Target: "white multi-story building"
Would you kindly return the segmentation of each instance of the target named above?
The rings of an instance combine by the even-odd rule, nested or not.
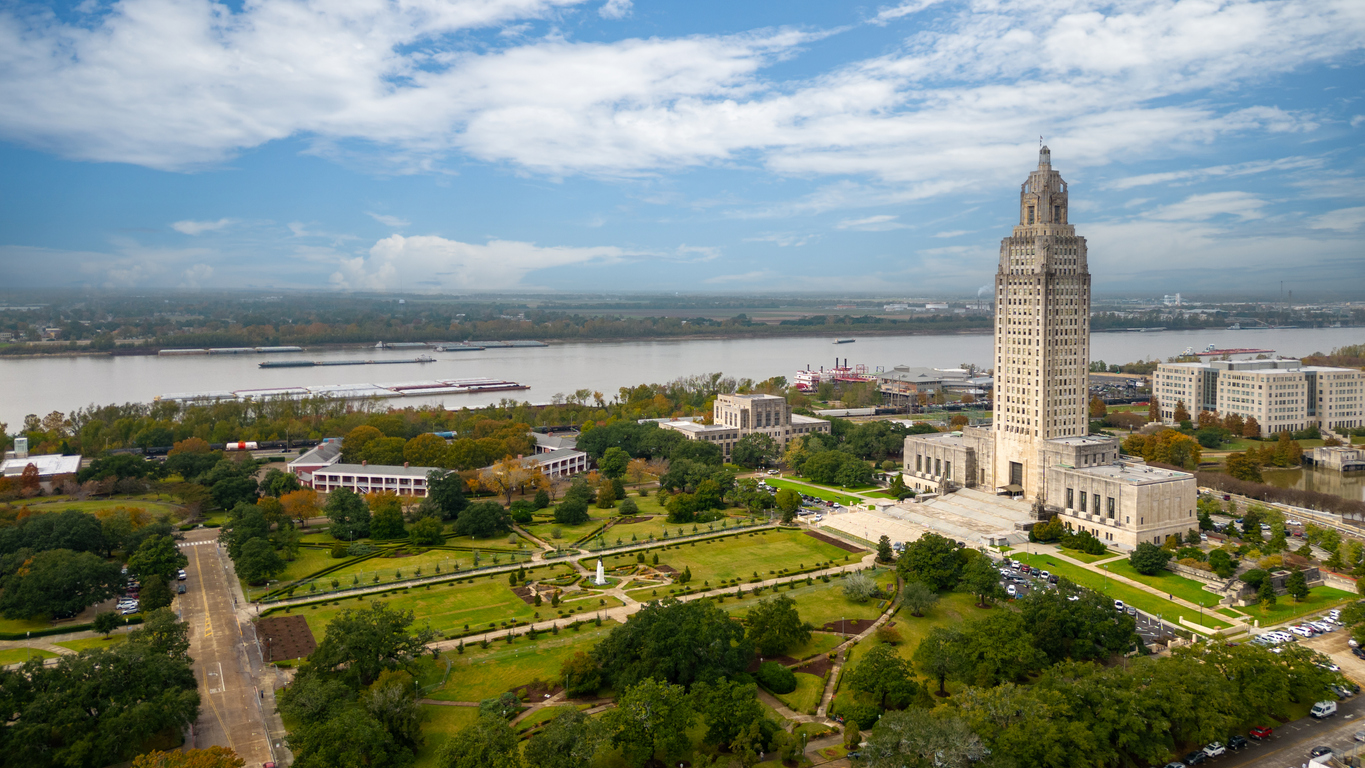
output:
[[[691,421],[677,420],[660,422],[660,427],[678,432],[690,439],[714,443],[721,448],[725,461],[730,461],[733,445],[746,435],[756,433],[768,434],[782,450],[791,439],[814,433],[829,433],[831,428],[828,421],[794,413],[784,397],[761,394],[718,395],[714,404],[712,424],[702,424]]]
[[[1365,427],[1365,372],[1354,369],[1302,365],[1298,359],[1216,360],[1208,363],[1170,363],[1159,365],[1154,375],[1153,394],[1157,399],[1162,420],[1173,425],[1176,407],[1182,403],[1193,420],[1200,411],[1212,411],[1222,416],[1235,414],[1256,419],[1263,432],[1297,431],[1312,426],[1331,429]]]
[[[427,475],[439,468],[389,465],[370,465],[363,462],[359,464],[338,463],[314,470],[311,474],[311,488],[321,492],[329,492],[344,488],[360,494],[373,493],[388,493],[404,496],[427,497]]]
[[[1189,473],[1147,467],[1142,460],[1120,455],[1117,439],[1088,436],[1088,389],[1090,281],[1086,242],[1068,221],[1068,185],[1051,166],[1049,149],[1041,148],[1038,168],[1020,188],[1019,223],[1002,243],[996,280],[995,367],[995,399],[993,428],[968,428],[952,433],[906,437],[904,452],[906,483],[920,490],[942,492],[958,487],[994,489],[997,494],[1024,498],[1062,516],[1064,523],[1120,547],[1131,548],[1142,542],[1163,543],[1168,535],[1195,527],[1196,481]]]

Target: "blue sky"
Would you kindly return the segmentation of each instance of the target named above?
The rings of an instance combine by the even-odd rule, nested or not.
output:
[[[324,289],[465,292],[481,290],[752,292],[769,291],[854,292],[912,296],[971,292],[992,280],[1000,241],[1014,222],[1016,196],[1044,136],[1072,193],[1072,222],[1088,237],[1096,290],[1111,293],[1278,292],[1279,286],[1357,296],[1365,289],[1365,169],[1362,158],[1365,8],[1358,0],[1123,2],[913,2],[860,5],[825,2],[631,2],[627,0],[260,0],[216,4],[200,0],[88,1],[0,6],[0,267],[13,287]]]

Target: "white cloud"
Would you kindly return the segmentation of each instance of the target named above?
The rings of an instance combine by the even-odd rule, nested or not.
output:
[[[620,19],[630,15],[633,3],[632,0],[608,0],[599,8],[598,12],[601,17],[609,19]]]
[[[1262,209],[1267,205],[1266,201],[1253,194],[1239,191],[1192,195],[1179,202],[1159,208],[1147,214],[1149,218],[1166,221],[1203,221],[1221,215],[1232,215],[1243,221],[1262,218],[1263,214]]]
[[[944,0],[914,0],[892,7],[886,7],[879,9],[878,13],[869,21],[873,24],[884,25],[891,21],[903,18],[920,12]]]
[[[231,219],[225,218],[215,221],[203,221],[185,220],[172,223],[171,228],[183,234],[194,236],[207,232],[217,231],[225,228],[235,221]]]
[[[1229,178],[1275,171],[1310,169],[1320,168],[1325,165],[1326,159],[1318,157],[1287,157],[1269,161],[1258,161],[1168,172],[1155,173],[1123,178],[1104,184],[1102,188],[1122,190],[1153,184],[1190,183],[1204,181],[1215,178]]]
[[[378,222],[390,228],[399,229],[410,226],[411,222],[405,219],[396,216],[367,212],[369,216]]]
[[[965,230],[952,230],[950,231],[944,231],[933,234],[933,237],[938,238],[953,238],[972,233],[971,231]]]
[[[768,277],[771,273],[766,270],[759,270],[740,274],[730,274],[713,276],[703,281],[708,284],[723,284],[741,282],[756,282]]]
[[[197,264],[184,271],[181,287],[192,289],[198,289],[214,275],[214,268],[206,264]]]
[[[367,255],[344,260],[331,277],[333,287],[354,290],[389,290],[403,287],[423,289],[496,290],[519,286],[526,275],[534,270],[572,265],[605,264],[619,261],[628,255],[623,249],[615,247],[541,247],[531,243],[493,239],[485,244],[470,244],[435,236],[406,237],[395,234],[376,242]]]
[[[1309,227],[1315,229],[1328,229],[1343,232],[1351,232],[1365,225],[1365,207],[1354,207],[1334,210],[1309,219]]]
[[[875,215],[872,216],[854,219],[846,219],[841,221],[835,226],[839,229],[847,229],[859,231],[885,231],[906,228],[907,225],[897,222],[898,215]]]
[[[744,238],[744,242],[769,242],[782,247],[800,247],[817,238],[819,235],[786,233],[770,233],[762,235]]]
[[[775,29],[736,35],[580,43],[549,37],[475,51],[446,44],[452,32],[546,17],[580,0],[487,0],[471,2],[355,0],[342,4],[295,0],[247,4],[238,12],[207,0],[124,0],[102,14],[67,25],[52,15],[0,13],[0,136],[75,158],[181,169],[219,162],[240,150],[290,136],[305,136],[331,148],[353,139],[383,148],[378,156],[403,172],[425,172],[453,153],[549,174],[636,175],[685,166],[754,162],[780,174],[866,177],[908,199],[997,185],[1041,130],[1069,169],[1183,150],[1236,134],[1308,130],[1318,118],[1254,103],[1254,94],[1231,106],[1212,101],[1179,103],[1182,98],[1357,54],[1365,43],[1365,17],[1350,0],[1231,0],[1221,3],[1068,0],[1060,6],[1036,0],[1005,4],[972,0],[908,38],[901,48],[800,81],[770,81],[763,70],[824,33]],[[922,0],[878,11],[883,22],[924,9]]]

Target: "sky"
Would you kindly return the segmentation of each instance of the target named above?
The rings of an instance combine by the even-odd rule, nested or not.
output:
[[[1071,222],[1086,239],[1097,293],[1279,293],[1365,297],[1365,60],[1365,4],[1357,0],[914,1],[898,3],[570,0],[83,0],[0,4],[0,275],[13,288],[338,290],[464,293],[480,291],[970,294],[993,280],[1001,240],[1016,222],[1019,186],[1036,166],[1040,138],[1071,188]]]

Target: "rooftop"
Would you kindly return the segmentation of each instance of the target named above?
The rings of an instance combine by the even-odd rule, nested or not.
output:
[[[561,448],[525,457],[528,460],[537,464],[542,464],[577,456],[586,456],[584,452],[576,450],[572,448]]]
[[[1101,436],[1067,436],[1069,437],[1052,438],[1045,442],[1067,445],[1088,445],[1111,444],[1116,443],[1116,438]]]
[[[1183,480],[1193,477],[1189,473],[1152,467],[1142,464],[1121,462],[1113,464],[1082,468],[1067,468],[1067,471],[1093,475],[1112,480],[1117,480],[1133,486],[1148,485]]]
[[[31,455],[25,458],[6,459],[0,466],[0,474],[6,477],[16,477],[21,475],[23,471],[30,463],[37,467],[40,477],[68,474],[73,474],[79,471],[82,459],[80,455],[68,456],[60,454],[46,454],[44,455]]]
[[[876,374],[878,379],[923,383],[932,382],[941,382],[944,378],[943,372],[932,368],[898,366],[892,370]]]
[[[420,467],[393,465],[338,464],[319,470],[316,474],[366,475],[370,476],[381,475],[416,477],[425,478],[428,473],[440,469],[435,467]]]
[[[342,442],[340,438],[330,438],[288,463],[291,467],[295,465],[307,466],[334,463],[339,456],[342,449]]]

